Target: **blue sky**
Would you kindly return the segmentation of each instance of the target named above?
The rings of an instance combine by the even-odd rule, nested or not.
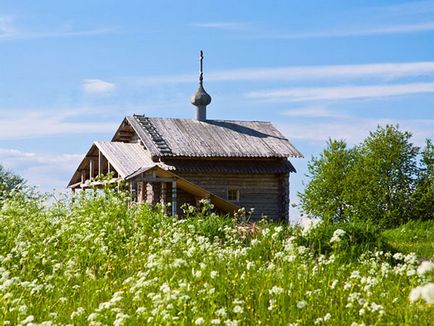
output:
[[[434,135],[434,1],[129,1],[7,1],[0,2],[0,163],[23,176],[44,191],[64,188],[81,158],[94,140],[109,140],[124,116],[135,113],[151,116],[194,118],[194,108],[188,100],[197,87],[199,50],[204,49],[205,87],[214,99],[208,109],[208,118],[215,119],[263,120],[273,122],[307,158],[291,160],[299,171],[292,178],[291,190],[295,201],[295,192],[301,190],[308,159],[323,150],[327,138],[342,138],[353,144],[360,141],[379,124],[399,123],[401,128],[412,132],[417,145]]]

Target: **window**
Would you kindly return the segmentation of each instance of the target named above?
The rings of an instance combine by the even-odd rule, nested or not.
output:
[[[231,201],[239,201],[239,190],[237,189],[228,189],[227,194],[227,199]]]

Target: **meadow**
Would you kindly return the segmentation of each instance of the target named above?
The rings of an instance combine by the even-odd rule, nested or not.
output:
[[[384,246],[380,245],[381,238],[364,247],[357,232],[344,227],[322,232],[324,246],[319,245],[312,236],[321,227],[313,224],[306,227],[279,225],[264,220],[251,225],[241,222],[243,216],[237,219],[189,209],[188,217],[180,219],[167,216],[157,207],[129,205],[126,194],[107,191],[97,194],[81,194],[70,200],[59,200],[48,208],[42,199],[27,199],[22,196],[15,196],[0,203],[0,325],[260,325],[432,325],[434,320],[434,263],[420,259],[410,251],[398,252],[392,240],[398,238],[391,232],[385,236]],[[422,252],[424,258],[434,258],[429,249]]]

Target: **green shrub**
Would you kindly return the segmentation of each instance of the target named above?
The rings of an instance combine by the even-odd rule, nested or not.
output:
[[[367,222],[343,222],[339,223],[319,223],[307,232],[302,233],[298,239],[298,243],[307,247],[317,254],[327,254],[334,253],[346,259],[351,259],[359,257],[363,253],[367,251],[382,250],[387,250],[391,249],[381,234],[380,229],[371,223]]]

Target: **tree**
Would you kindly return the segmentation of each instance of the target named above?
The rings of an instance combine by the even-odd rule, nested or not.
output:
[[[414,192],[412,198],[414,204],[412,213],[415,219],[428,220],[434,219],[434,146],[431,140],[427,139],[425,146],[421,153],[422,157],[417,180],[416,181],[416,187]]]
[[[348,205],[343,195],[347,182],[346,178],[347,174],[351,169],[354,162],[355,151],[348,149],[346,143],[342,140],[338,141],[329,139],[327,143],[327,147],[318,158],[313,157],[308,164],[308,170],[311,180],[305,189],[304,193],[300,194],[302,209],[306,212],[315,217],[319,217],[330,222],[339,222],[348,220],[348,215],[347,213]]]
[[[349,173],[344,198],[352,204],[353,219],[363,220],[369,219],[383,226],[397,225],[407,221],[411,215],[411,195],[415,186],[415,177],[417,173],[417,156],[420,150],[410,142],[411,133],[399,130],[398,126],[387,125],[383,127],[378,126],[376,131],[370,133],[369,135],[359,147],[359,154],[355,164]]]
[[[378,126],[362,143],[349,149],[344,141],[337,141],[329,140],[326,148],[318,158],[313,158],[308,164],[308,168],[310,181],[301,197],[301,205],[304,211],[314,217],[319,217],[326,221],[336,222],[341,221],[362,221],[369,220],[382,227],[397,225],[415,217],[415,206],[422,217],[433,213],[425,207],[433,204],[433,147],[430,141],[422,155],[422,168],[418,167],[417,160],[419,153],[419,148],[410,142],[411,136],[409,132],[401,131],[398,126],[387,125],[383,127]]]
[[[25,186],[25,180],[19,176],[16,175],[8,171],[1,165],[0,166],[0,200],[2,200],[10,196],[13,191],[22,191]]]

